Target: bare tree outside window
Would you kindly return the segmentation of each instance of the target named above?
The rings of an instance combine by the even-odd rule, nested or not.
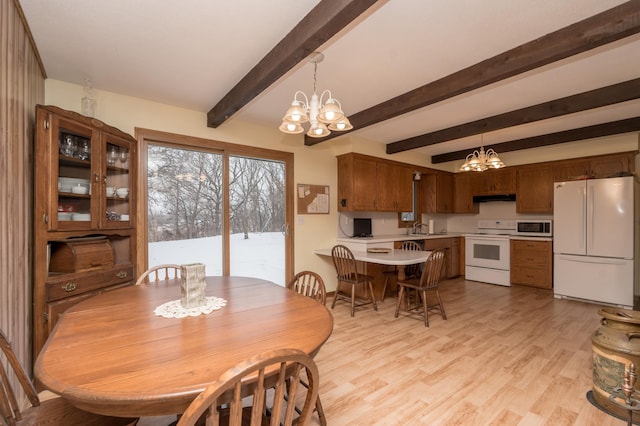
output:
[[[207,275],[221,275],[223,268],[224,239],[228,237],[231,274],[267,279],[281,284],[285,282],[286,167],[284,162],[231,155],[228,157],[229,183],[229,235],[223,235],[223,221],[225,217],[223,174],[225,157],[221,153],[154,145],[148,145],[148,224],[149,266],[165,263],[185,263],[202,262],[206,264]]]

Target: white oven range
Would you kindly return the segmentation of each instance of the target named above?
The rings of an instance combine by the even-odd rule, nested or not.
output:
[[[510,286],[510,236],[516,233],[517,224],[515,220],[479,220],[477,224],[477,234],[465,234],[465,279],[470,280],[506,286]]]

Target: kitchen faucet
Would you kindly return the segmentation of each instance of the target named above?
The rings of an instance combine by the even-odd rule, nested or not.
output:
[[[426,226],[425,224],[418,222],[416,222],[413,226],[413,234],[417,234],[418,233],[417,231],[419,228],[422,229],[422,227]]]

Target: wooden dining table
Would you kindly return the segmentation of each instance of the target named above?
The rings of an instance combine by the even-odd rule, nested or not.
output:
[[[78,303],[63,314],[36,360],[34,370],[35,376],[44,387],[65,398],[79,408],[99,414],[128,417],[155,416],[181,413],[204,388],[232,366],[261,352],[283,348],[296,348],[314,356],[330,336],[333,328],[333,318],[327,308],[316,301],[265,280],[245,277],[206,277],[206,295],[226,299],[226,306],[207,314],[183,318],[166,318],[154,314],[154,309],[161,304],[180,298],[180,285],[176,279],[167,284],[130,286],[101,294]]]

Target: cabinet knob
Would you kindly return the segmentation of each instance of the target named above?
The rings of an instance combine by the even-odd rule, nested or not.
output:
[[[122,279],[126,278],[127,276],[127,272],[125,271],[119,271],[116,275],[117,278]]]
[[[71,292],[77,289],[77,286],[75,282],[70,281],[68,282],[67,282],[63,285],[60,287],[66,292]]]

